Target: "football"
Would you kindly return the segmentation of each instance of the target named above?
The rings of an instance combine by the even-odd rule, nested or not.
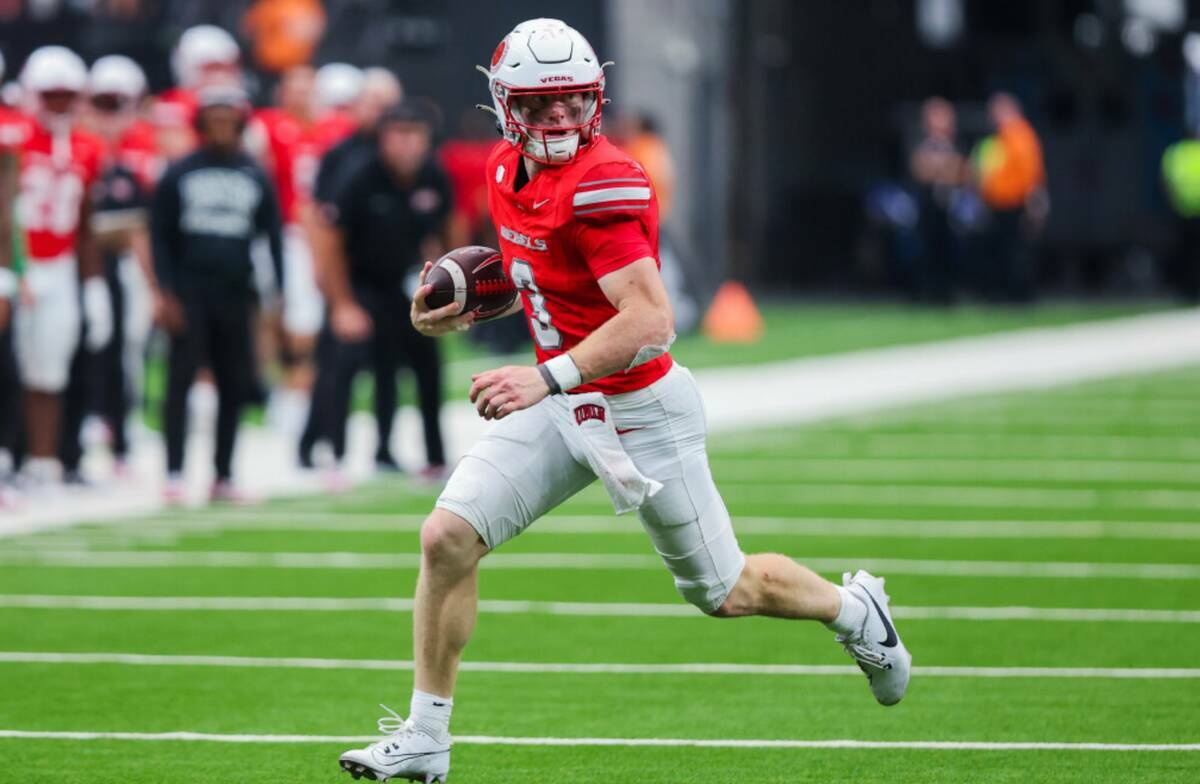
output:
[[[483,246],[466,246],[452,250],[437,260],[427,275],[425,283],[433,287],[424,300],[430,309],[437,309],[457,301],[463,304],[462,313],[475,311],[477,323],[502,315],[513,303],[517,296],[517,289],[504,272],[501,254],[497,250]]]

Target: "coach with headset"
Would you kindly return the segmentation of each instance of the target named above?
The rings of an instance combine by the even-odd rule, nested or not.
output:
[[[206,364],[213,369],[219,398],[215,459],[216,479],[210,499],[236,501],[242,498],[231,483],[232,454],[241,408],[247,396],[253,346],[251,325],[255,294],[250,245],[257,236],[266,234],[277,284],[283,286],[280,215],[276,195],[267,174],[242,150],[241,139],[250,106],[242,89],[230,86],[212,86],[199,91],[196,122],[200,148],[167,169],[154,194],[151,223],[155,268],[161,292],[159,320],[171,336],[167,394],[164,413],[167,448],[167,502],[182,502],[182,472],[186,431],[187,394],[199,365]]]

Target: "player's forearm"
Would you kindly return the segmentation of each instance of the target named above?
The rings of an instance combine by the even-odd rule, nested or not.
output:
[[[669,309],[656,306],[648,300],[640,300],[627,305],[568,353],[578,369],[584,384],[626,370],[639,360],[639,355],[653,354],[657,348],[659,355],[664,352],[674,336],[673,316]]]
[[[13,207],[17,191],[16,160],[14,155],[4,152],[0,156],[0,267],[7,268],[12,268],[13,230]]]
[[[348,276],[348,265],[346,260],[341,232],[330,226],[314,209],[309,209],[304,212],[309,237],[313,252],[317,284],[322,294],[332,307],[349,302],[352,297]]]
[[[96,237],[87,224],[81,222],[76,244],[80,278],[85,279],[102,275],[103,271],[101,251]]]

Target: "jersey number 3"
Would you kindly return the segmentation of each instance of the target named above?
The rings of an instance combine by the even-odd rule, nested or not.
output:
[[[533,335],[540,348],[547,350],[559,349],[562,345],[562,339],[558,330],[553,327],[550,313],[546,310],[544,297],[534,279],[532,268],[528,262],[513,258],[510,269],[510,276],[516,288],[528,294],[533,313],[530,320]]]

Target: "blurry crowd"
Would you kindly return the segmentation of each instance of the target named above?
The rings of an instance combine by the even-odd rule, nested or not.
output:
[[[359,257],[333,271],[314,262],[313,246],[322,243],[342,253],[375,227],[347,223],[337,210],[358,171],[379,163],[393,173],[396,206],[377,221],[416,212],[430,219],[405,225],[418,241],[446,230],[451,202],[449,187],[423,194],[417,180],[438,168],[432,157],[433,115],[402,100],[402,87],[392,72],[334,63],[323,66],[293,65],[280,74],[270,105],[254,109],[244,89],[241,47],[224,29],[203,25],[185,30],[173,52],[174,86],[149,96],[144,72],[134,60],[118,55],[104,56],[89,66],[69,48],[48,45],[32,52],[4,91],[6,104],[0,111],[1,211],[4,251],[0,258],[0,496],[8,503],[90,481],[81,468],[85,432],[108,442],[116,475],[129,472],[130,428],[139,426],[149,343],[157,336],[165,352],[165,394],[155,415],[166,434],[166,499],[182,502],[184,448],[189,426],[215,429],[213,499],[240,500],[231,469],[235,438],[247,403],[267,403],[268,418],[297,441],[309,419],[322,333],[330,333],[326,365],[346,354],[341,343],[391,345],[369,321],[347,331],[338,321],[358,279]],[[376,287],[399,286],[402,273],[441,245],[392,249],[395,274],[374,280]],[[346,423],[321,411],[313,440],[338,441],[335,429]],[[393,386],[401,358],[376,369],[381,387],[386,372]],[[386,431],[381,433],[380,461],[394,467]],[[334,156],[321,197],[317,202],[324,160]],[[335,317],[325,319],[327,299]]]
[[[496,244],[487,209],[484,163],[497,138],[491,124],[467,117],[441,145],[442,113],[434,101],[410,96],[391,70],[338,63],[310,66],[311,47],[289,47],[286,56],[255,38],[255,61],[279,67],[254,107],[243,47],[221,26],[197,25],[183,31],[171,53],[173,85],[152,95],[143,69],[132,58],[108,54],[90,64],[62,45],[34,49],[3,86],[0,110],[0,509],[34,503],[65,488],[132,476],[132,443],[148,421],[162,430],[165,501],[189,501],[184,475],[189,431],[212,434],[212,501],[249,501],[232,474],[236,443],[248,407],[261,407],[265,423],[289,443],[298,466],[312,469],[328,489],[344,489],[347,428],[359,373],[370,372],[378,471],[402,471],[392,450],[398,371],[411,370],[424,433],[425,464],[405,467],[424,481],[438,481],[447,470],[439,415],[443,381],[438,342],[415,333],[407,317],[421,262],[468,243]],[[674,174],[669,154],[647,119],[614,120],[611,133],[646,162],[668,211]],[[528,339],[522,320],[510,319],[472,331],[470,337],[499,352],[524,348]],[[85,443],[112,457],[84,468]],[[271,25],[269,12],[253,24]]]
[[[958,113],[954,105],[941,97],[931,97],[920,106],[919,131],[907,159],[907,183],[875,188],[868,197],[868,213],[886,234],[895,275],[914,301],[946,305],[966,296],[992,302],[1026,302],[1035,298],[1037,279],[1032,247],[1047,218],[1049,209],[1041,142],[1018,101],[1008,93],[996,93],[987,102],[987,130],[968,148],[960,135]]]

